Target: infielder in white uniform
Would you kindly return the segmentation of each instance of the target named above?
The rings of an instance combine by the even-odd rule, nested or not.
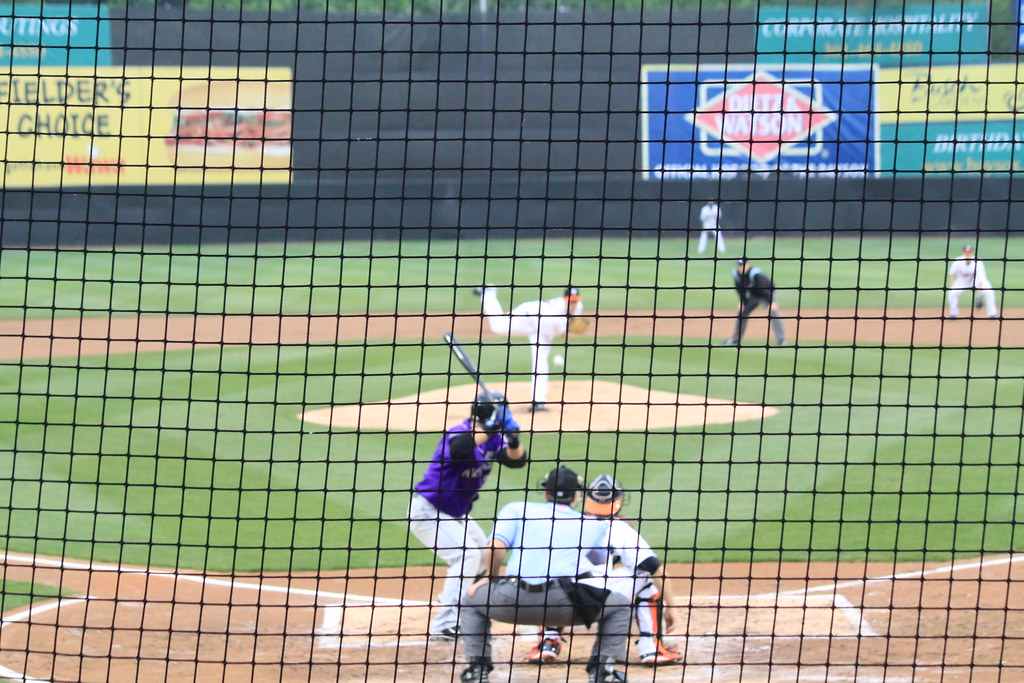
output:
[[[707,245],[708,238],[711,237],[717,241],[718,251],[722,253],[726,251],[724,238],[720,229],[720,208],[714,199],[709,199],[706,204],[700,211],[700,220],[702,227],[698,244],[698,253],[704,253]]]
[[[531,411],[546,411],[550,369],[549,360],[554,340],[567,336],[569,319],[582,313],[583,305],[579,290],[569,286],[561,296],[546,300],[524,302],[513,308],[509,313],[505,313],[498,299],[496,288],[488,286],[473,290],[482,297],[483,312],[493,333],[500,335],[525,336],[533,347],[531,356],[533,377],[531,382],[532,394]]]
[[[947,297],[949,309],[948,318],[955,319],[959,317],[959,299],[962,292],[973,289],[983,302],[989,318],[996,318],[998,314],[994,291],[987,275],[984,263],[975,257],[972,245],[964,245],[962,255],[953,260],[949,272],[949,289]]]
[[[600,475],[592,481],[586,492],[585,511],[588,516],[610,520],[606,542],[607,550],[588,554],[588,559],[596,563],[604,577],[603,587],[618,593],[633,602],[634,614],[638,629],[637,650],[641,663],[648,666],[682,663],[684,656],[677,647],[663,643],[663,632],[672,629],[678,621],[675,609],[664,605],[665,600],[671,602],[670,588],[661,563],[649,544],[629,521],[618,516],[623,502],[623,491],[618,482],[608,475]],[[523,657],[528,661],[539,664],[554,663],[561,649],[561,629],[546,627],[537,645]]]

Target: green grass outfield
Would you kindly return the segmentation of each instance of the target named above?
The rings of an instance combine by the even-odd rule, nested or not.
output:
[[[10,550],[155,565],[230,570],[295,570],[430,564],[433,555],[408,540],[404,508],[440,433],[358,433],[304,425],[294,416],[303,410],[334,404],[379,401],[446,386],[449,381],[447,348],[403,343],[251,347],[0,363],[0,516],[0,528]],[[571,348],[570,374],[620,373],[625,384],[778,406],[781,412],[767,420],[668,432],[531,436],[531,467],[493,474],[474,512],[484,523],[501,504],[518,499],[559,459],[589,476],[611,470],[633,493],[627,510],[671,560],[848,559],[965,555],[1019,548],[1021,431],[1024,418],[1024,352],[1019,348],[969,350],[810,344],[788,349],[708,348],[706,339],[644,339]],[[733,308],[730,273],[739,242],[727,259],[695,258],[692,241],[647,239],[621,240],[353,243],[175,251],[0,251],[0,316],[9,319],[56,314],[440,312],[479,306],[467,289],[482,281],[516,285],[515,301],[555,292],[567,279],[585,290],[588,306],[608,310]],[[964,239],[752,239],[745,251],[774,271],[783,308],[941,306],[947,255],[956,254]],[[1006,307],[1024,307],[1024,239],[984,238],[976,244]],[[483,346],[482,368],[510,367],[513,379],[527,379],[528,353],[489,342]]]

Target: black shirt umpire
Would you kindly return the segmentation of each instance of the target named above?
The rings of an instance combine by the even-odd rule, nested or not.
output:
[[[775,300],[775,289],[771,278],[758,267],[752,267],[747,257],[742,257],[737,260],[737,265],[732,274],[739,301],[736,325],[733,335],[724,341],[723,345],[739,345],[742,340],[750,314],[760,305],[765,304],[778,347],[786,345],[785,332],[780,317],[778,305]]]

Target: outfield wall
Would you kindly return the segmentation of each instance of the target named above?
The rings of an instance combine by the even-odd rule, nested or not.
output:
[[[761,173],[729,180],[661,181],[640,178],[637,116],[640,66],[652,63],[721,62],[755,55],[754,12],[710,13],[643,14],[590,15],[532,15],[528,25],[521,15],[502,13],[500,23],[453,17],[415,22],[303,12],[295,14],[219,12],[213,15],[162,5],[132,8],[112,23],[114,64],[288,67],[294,74],[293,171],[291,185],[89,188],[6,190],[2,198],[2,245],[211,241],[327,237],[347,231],[394,229],[473,233],[481,229],[694,229],[699,205],[709,195],[721,196],[727,230],[1015,230],[1022,226],[1024,184],[1010,175],[957,175],[833,178]]]

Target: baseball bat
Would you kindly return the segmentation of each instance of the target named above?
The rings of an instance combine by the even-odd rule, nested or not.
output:
[[[475,365],[455,338],[452,332],[445,332],[444,337],[445,341],[449,344],[454,354],[466,370],[474,379],[481,391],[489,396],[492,394],[483,381]]]

